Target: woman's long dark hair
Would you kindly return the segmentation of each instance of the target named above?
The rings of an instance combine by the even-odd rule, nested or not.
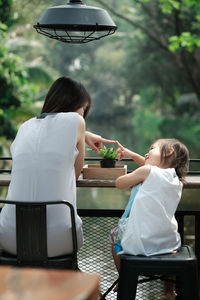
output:
[[[84,114],[84,118],[85,118],[89,111],[91,104],[91,98],[89,94],[85,88],[82,84],[68,77],[61,77],[56,80],[52,85],[49,90],[46,96],[45,100],[41,113],[45,113],[68,112],[73,112],[80,108],[84,106],[86,106],[86,108]]]

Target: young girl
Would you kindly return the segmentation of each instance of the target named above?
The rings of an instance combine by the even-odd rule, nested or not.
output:
[[[122,189],[133,187],[130,199],[124,214],[120,220],[118,226],[111,231],[111,235],[112,251],[116,266],[119,272],[120,258],[118,254],[126,253],[126,254],[151,256],[152,255],[168,253],[175,251],[181,246],[181,241],[176,220],[174,215],[181,197],[182,191],[182,181],[188,169],[189,154],[186,146],[176,139],[159,139],[152,144],[148,153],[143,157],[125,148],[117,142],[119,147],[118,151],[120,160],[125,157],[133,159],[140,167],[131,173],[118,177],[116,181],[116,187]],[[172,297],[176,295],[171,286],[166,285],[165,290],[166,297]]]

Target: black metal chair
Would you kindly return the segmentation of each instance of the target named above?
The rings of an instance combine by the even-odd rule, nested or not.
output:
[[[0,265],[9,265],[19,267],[37,267],[57,269],[71,269],[75,270],[78,269],[77,260],[77,238],[75,218],[74,208],[73,208],[72,204],[66,201],[33,202],[15,201],[4,200],[0,200],[0,203],[7,204],[16,205],[16,237],[17,255],[15,256],[8,253],[1,249],[0,254]],[[73,252],[68,255],[63,255],[58,257],[48,258],[47,255],[47,239],[46,216],[46,205],[54,205],[56,204],[63,205],[67,205],[70,210],[72,229],[72,236]]]
[[[121,255],[118,293],[117,300],[132,300],[136,298],[137,283],[160,279],[164,281],[168,278],[166,277],[175,276],[177,281],[175,281],[178,295],[175,299],[187,300],[191,299],[196,300],[198,299],[198,281],[197,260],[193,251],[191,247],[185,245],[180,248],[180,250],[175,253],[171,254],[159,255],[149,256],[151,257],[143,256],[125,255]],[[138,280],[139,275],[145,276],[149,277],[146,279]]]

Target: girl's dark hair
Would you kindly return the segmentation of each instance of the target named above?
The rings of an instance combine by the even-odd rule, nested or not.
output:
[[[80,83],[67,77],[61,77],[56,80],[52,85],[49,90],[46,96],[45,100],[41,113],[68,112],[73,112],[82,107],[86,105],[87,105],[84,114],[84,118],[86,117],[89,111],[91,104],[91,98],[89,94],[83,85]]]
[[[189,152],[186,146],[178,140],[176,139],[170,138],[168,139],[160,139],[155,142],[159,144],[161,151],[161,164],[166,165],[164,164],[169,164],[169,167],[175,168],[177,174],[180,179],[183,179],[186,175],[188,171],[189,167]],[[170,155],[169,154],[173,148],[174,152]]]

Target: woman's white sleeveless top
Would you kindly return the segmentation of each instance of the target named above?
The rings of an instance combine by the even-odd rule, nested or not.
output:
[[[174,216],[176,210],[182,194],[182,184],[176,174],[175,170],[172,168],[166,169],[162,169],[155,166],[151,166],[150,174],[148,176],[141,186],[134,200],[130,213],[127,227],[121,241],[122,248],[124,253],[135,255],[143,255],[147,256],[152,255],[172,252],[181,246],[181,242],[180,236],[177,231],[178,227],[177,222]]]
[[[44,118],[33,118],[27,121],[20,127],[16,137],[11,146],[11,152],[13,161],[11,179],[7,197],[8,200],[31,201],[31,202],[38,201],[65,200],[73,204],[76,215],[76,220],[79,248],[82,244],[82,224],[81,219],[77,216],[76,197],[76,184],[74,164],[78,153],[76,146],[79,114],[70,112],[66,113],[49,114]],[[47,210],[47,240],[48,256],[52,257],[72,252],[71,227],[69,208],[64,205],[50,205]],[[11,205],[5,205],[0,215],[0,241],[1,247],[11,253],[16,254],[15,215],[15,206]]]

